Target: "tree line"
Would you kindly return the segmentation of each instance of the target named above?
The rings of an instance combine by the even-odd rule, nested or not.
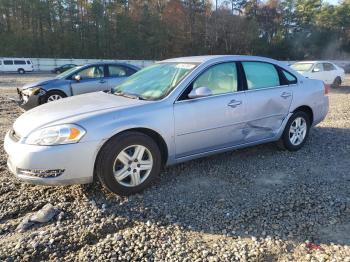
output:
[[[161,59],[180,56],[208,54],[239,54],[260,55],[289,60],[330,58],[341,59],[350,58],[350,0],[343,0],[337,5],[331,5],[319,0],[224,0],[220,1],[202,0],[0,0],[0,56],[32,57],[85,58],[144,59]]]

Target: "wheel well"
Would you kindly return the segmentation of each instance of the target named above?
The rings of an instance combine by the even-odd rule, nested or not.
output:
[[[143,133],[148,136],[152,138],[157,144],[158,145],[161,152],[162,162],[162,163],[164,166],[166,162],[168,157],[168,149],[166,143],[161,135],[155,131],[147,128],[135,128],[133,129],[129,129],[122,132],[134,131],[138,132]]]
[[[293,111],[295,112],[300,111],[304,112],[309,115],[310,119],[310,125],[312,125],[314,119],[312,118],[314,117],[312,109],[308,106],[301,106],[297,108]]]
[[[60,90],[56,89],[54,89],[47,91],[46,95],[47,94],[49,94],[55,92],[61,93],[64,97],[67,97],[67,94],[64,92]]]
[[[123,133],[132,131],[142,133],[150,137],[156,142],[159,147],[161,153],[162,161],[162,165],[165,165],[166,162],[168,157],[168,149],[166,143],[160,134],[156,132],[153,130],[146,128],[131,128],[133,129],[128,129],[116,134],[110,138],[103,144],[99,150],[98,154],[97,154],[95,162],[95,167],[96,165],[96,161],[98,161],[99,155],[104,146],[108,143],[108,141],[114,137],[119,135]]]

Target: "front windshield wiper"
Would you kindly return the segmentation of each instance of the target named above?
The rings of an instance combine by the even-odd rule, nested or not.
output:
[[[114,95],[122,96],[125,97],[133,99],[143,100],[147,100],[143,97],[135,94],[126,93],[119,91],[117,92],[115,92]]]

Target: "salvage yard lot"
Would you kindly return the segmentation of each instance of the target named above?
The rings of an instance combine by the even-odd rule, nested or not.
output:
[[[6,168],[6,155],[2,147],[5,134],[15,120],[22,112],[8,97],[16,97],[15,88],[50,75],[30,74],[19,76],[15,74],[0,75],[0,261],[27,260],[100,260],[104,259],[158,261],[303,261],[350,261],[350,76],[341,88],[330,91],[330,111],[325,121],[311,131],[309,140],[303,149],[293,153],[279,150],[273,143],[208,157],[166,168],[156,185],[138,195],[127,197],[119,197],[106,192],[99,185],[85,186],[49,187],[26,185],[15,179]],[[61,214],[46,223],[36,224],[20,233],[17,228],[27,215],[39,210],[50,202]]]

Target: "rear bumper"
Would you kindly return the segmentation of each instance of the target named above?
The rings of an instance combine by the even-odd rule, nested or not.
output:
[[[322,100],[313,108],[314,118],[312,125],[315,126],[321,122],[325,119],[328,113],[329,109],[329,98],[328,96],[324,96]]]
[[[33,184],[58,185],[81,184],[89,183],[93,181],[93,173],[96,154],[99,144],[98,142],[86,142],[66,145],[48,146],[40,146],[23,144],[19,142],[15,142],[10,136],[8,132],[4,141],[4,146],[5,150],[8,155],[8,159],[7,164],[10,171],[21,180]],[[54,170],[59,170],[59,175],[55,176],[41,176],[38,171],[49,173]]]

